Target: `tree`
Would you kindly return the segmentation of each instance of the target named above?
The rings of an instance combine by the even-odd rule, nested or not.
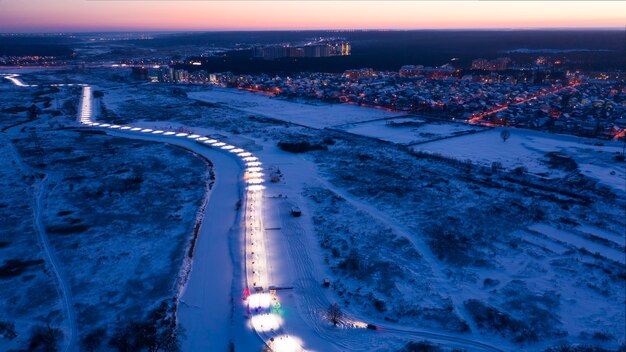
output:
[[[81,343],[81,347],[83,350],[92,352],[96,350],[101,344],[106,333],[105,329],[101,328],[92,331],[87,334],[82,338]]]
[[[510,137],[510,132],[506,129],[505,129],[501,131],[500,136],[502,138],[503,142],[506,142]]]
[[[109,346],[114,348],[120,352],[128,352],[132,351],[131,336],[130,332],[127,326],[122,327],[118,327],[115,332],[111,338],[109,342]]]
[[[33,328],[30,339],[28,349],[30,351],[35,351],[56,352],[58,349],[58,341],[62,334],[58,328],[54,328],[49,325],[45,327],[41,326],[37,326]]]
[[[503,171],[503,166],[501,162],[497,161],[493,161],[495,162],[492,162],[491,169],[493,173],[499,173],[502,169]]]
[[[340,319],[342,318],[343,314],[338,304],[334,303],[329,306],[328,311],[328,318],[333,324],[335,327],[338,324]]]
[[[0,321],[0,338],[6,338],[4,339],[12,340],[18,336],[16,332],[14,323],[13,322],[5,321]]]

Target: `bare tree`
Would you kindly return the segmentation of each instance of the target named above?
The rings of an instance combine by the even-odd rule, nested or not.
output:
[[[338,304],[334,303],[329,306],[328,311],[328,318],[333,324],[335,327],[338,324],[340,319],[342,318],[343,314]]]
[[[493,173],[499,173],[502,169],[503,171],[503,166],[501,162],[497,161],[493,161],[491,167]]]
[[[92,331],[87,334],[82,338],[81,342],[81,346],[84,351],[94,352],[102,343],[106,333],[105,329],[101,328]]]
[[[109,342],[109,346],[114,348],[120,352],[128,352],[132,351],[131,336],[128,328],[126,326],[122,327],[118,327],[116,331],[111,338]]]
[[[510,132],[506,129],[505,129],[501,131],[500,136],[502,138],[503,142],[506,142],[510,137]]]
[[[45,327],[39,326],[34,327],[30,339],[28,349],[30,351],[35,351],[56,352],[58,348],[57,344],[62,335],[61,331],[57,328],[54,328],[49,325]]]

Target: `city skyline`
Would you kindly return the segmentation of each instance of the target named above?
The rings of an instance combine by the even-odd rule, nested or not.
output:
[[[0,0],[0,32],[57,32],[125,31],[277,30],[348,29],[387,29],[392,30],[429,29],[520,29],[543,28],[622,28],[626,22],[626,2],[562,1],[532,2],[480,1],[398,1],[386,2],[364,1],[236,1],[232,2],[216,1],[132,1],[34,0],[28,1]]]

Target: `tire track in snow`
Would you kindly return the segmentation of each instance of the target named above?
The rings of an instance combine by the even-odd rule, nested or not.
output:
[[[45,207],[45,189],[48,183],[48,174],[44,174],[43,178],[35,183],[35,195],[34,222],[35,228],[49,263],[51,266],[59,283],[59,287],[68,318],[69,331],[68,342],[64,350],[67,352],[77,350],[76,343],[77,334],[76,319],[76,315],[73,302],[73,296],[71,291],[71,287],[59,260],[49,239],[45,230],[45,226],[43,225],[42,214]]]
[[[279,206],[282,220],[282,232],[288,244],[289,256],[296,275],[294,279],[294,289],[296,293],[300,292],[296,301],[299,310],[307,323],[316,333],[342,350],[359,351],[368,351],[378,344],[379,336],[371,330],[348,328],[337,328],[331,327],[328,321],[324,317],[331,303],[318,277],[314,276],[315,270],[314,264],[310,257],[306,246],[302,238],[306,235],[305,231],[295,218],[289,216],[291,205],[287,202],[282,202]],[[342,324],[350,325],[347,318]]]

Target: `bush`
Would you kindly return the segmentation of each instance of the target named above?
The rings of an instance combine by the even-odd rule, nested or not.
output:
[[[109,341],[109,345],[121,352],[139,351],[145,349],[154,352],[178,352],[180,349],[180,339],[183,334],[179,326],[177,326],[174,315],[174,307],[170,305],[167,301],[163,301],[158,307],[150,312],[144,321],[137,322],[133,322],[125,326],[119,327]]]
[[[565,155],[560,154],[557,152],[550,152],[545,155],[548,159],[546,163],[548,164],[550,168],[563,170],[569,172],[576,170],[578,168],[578,164],[572,158]]]
[[[425,228],[424,232],[430,239],[429,243],[433,252],[439,259],[455,265],[467,265],[473,261],[469,254],[472,248],[472,239],[460,230],[461,223],[456,219],[450,218],[438,224],[431,225],[430,227]]]
[[[320,150],[328,150],[328,147],[325,145],[316,144],[312,144],[307,141],[301,141],[299,142],[279,142],[278,145],[281,150],[287,151],[293,153],[304,153],[309,151]]]
[[[407,343],[403,349],[399,351],[402,352],[439,352],[443,350],[438,346],[434,345],[427,341],[421,341],[419,342],[411,342]]]
[[[522,176],[528,172],[527,168],[523,166],[519,166],[513,169],[513,174],[518,176]]]
[[[8,339],[9,340],[13,340],[17,335],[14,323],[5,321],[0,321],[0,338]]]
[[[104,337],[106,333],[105,329],[101,328],[92,331],[85,335],[81,340],[81,350],[93,352],[102,344]]]
[[[49,325],[45,327],[41,326],[37,326],[33,328],[29,342],[28,348],[30,352],[31,351],[54,352],[58,350],[58,341],[62,335],[61,330],[57,328],[54,328]]]
[[[529,331],[528,327],[522,322],[512,317],[511,316],[485,304],[478,300],[471,299],[464,302],[465,307],[476,323],[479,328],[490,330],[500,333],[502,336],[515,335],[518,342],[527,341],[532,341],[536,340],[536,336],[533,332]]]
[[[333,323],[334,326],[337,326],[341,319],[343,315],[341,309],[338,304],[334,303],[329,306],[328,311],[328,317],[329,321]]]
[[[549,348],[544,351],[546,352],[609,352],[611,351],[596,346],[588,345],[561,345]]]
[[[45,262],[41,259],[31,260],[27,260],[23,261],[19,259],[10,259],[5,262],[0,268],[0,279],[4,279],[13,277],[18,276],[22,273],[30,268],[30,267],[40,265]]]
[[[383,312],[387,310],[387,308],[385,302],[385,301],[375,298],[373,300],[373,304],[375,309],[380,312]]]
[[[352,249],[346,258],[338,264],[338,267],[354,277],[362,279],[369,274],[366,263],[361,259],[361,257],[356,249]]]

